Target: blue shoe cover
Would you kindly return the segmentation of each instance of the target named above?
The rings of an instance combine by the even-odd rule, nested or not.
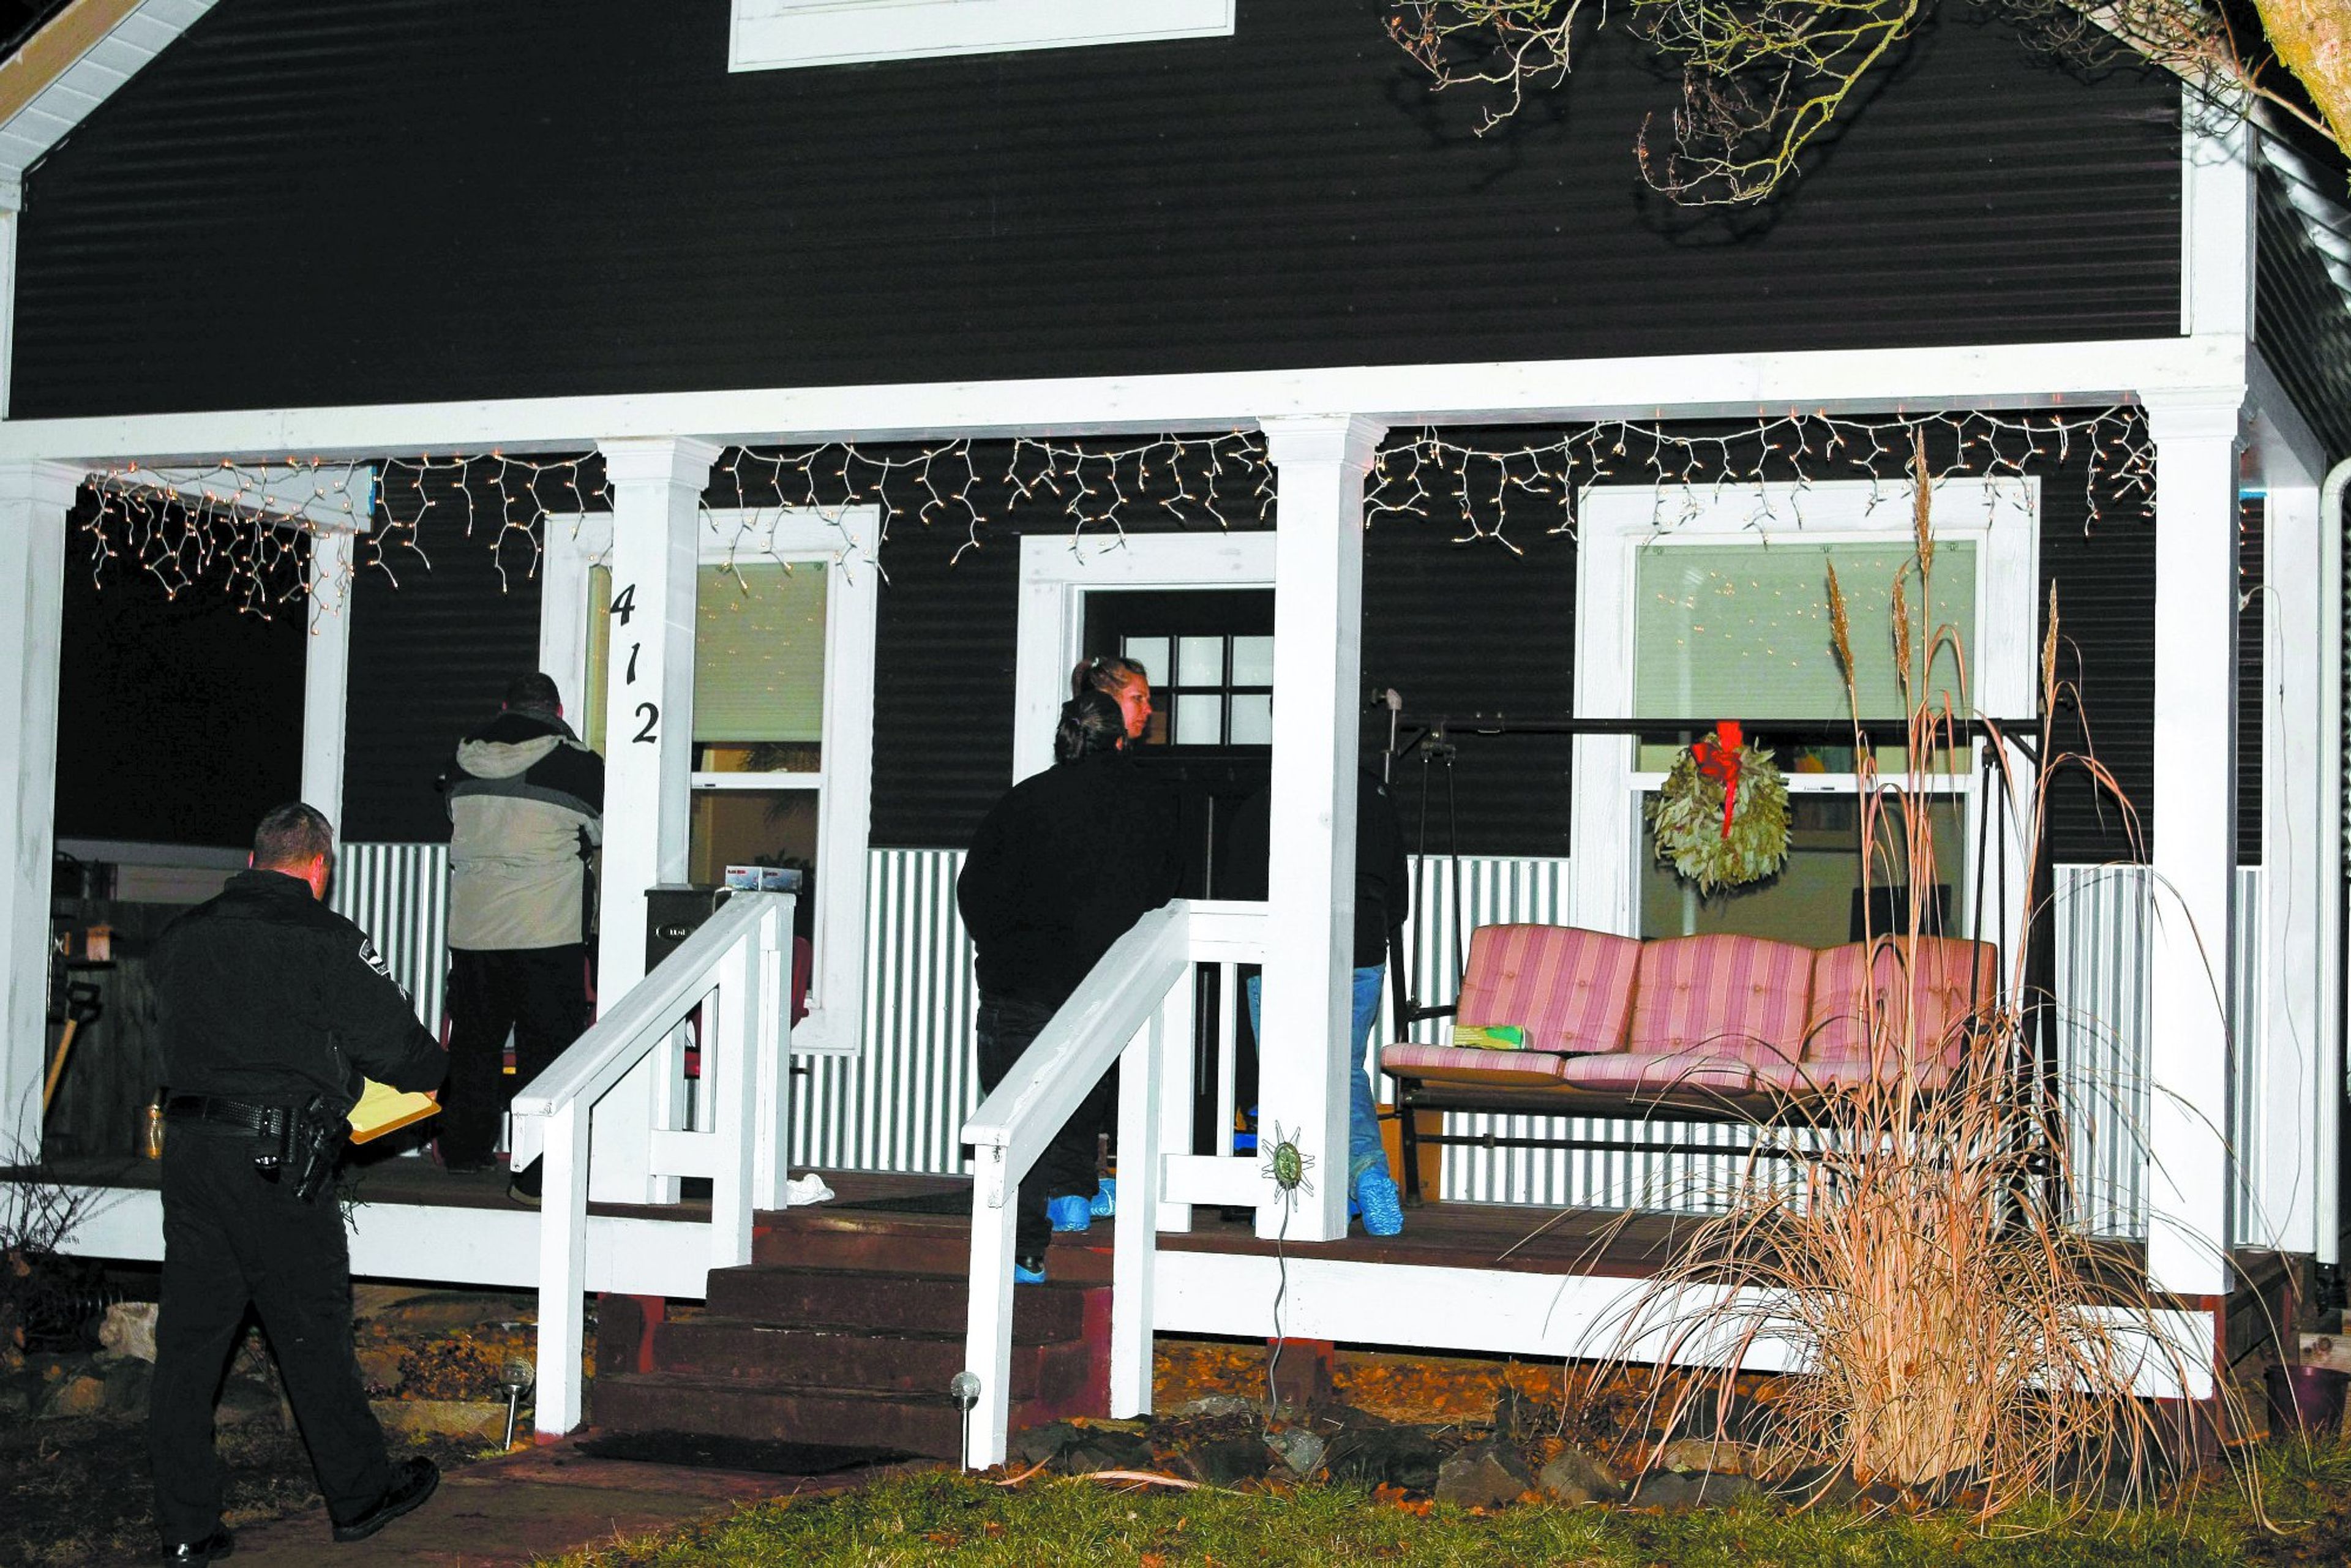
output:
[[[1050,1198],[1046,1208],[1051,1229],[1057,1233],[1085,1232],[1091,1228],[1092,1213],[1090,1198],[1078,1195],[1066,1195]]]
[[[1097,1192],[1089,1204],[1092,1218],[1114,1218],[1116,1211],[1116,1181],[1114,1177],[1103,1177],[1100,1179]]]
[[[1033,1260],[1033,1266],[1016,1258],[1013,1273],[1016,1284],[1037,1285],[1048,1281],[1044,1260],[1041,1257]]]
[[[1370,1169],[1356,1180],[1355,1188],[1365,1232],[1374,1238],[1399,1235],[1403,1228],[1403,1216],[1399,1191],[1392,1177],[1383,1169]]]

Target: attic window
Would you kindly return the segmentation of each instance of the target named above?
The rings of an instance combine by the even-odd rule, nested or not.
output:
[[[958,55],[1232,35],[1237,0],[733,0],[729,50],[729,70],[745,71]]]

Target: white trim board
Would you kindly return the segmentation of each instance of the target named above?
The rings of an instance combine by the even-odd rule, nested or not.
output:
[[[1268,589],[1275,586],[1275,534],[1268,531],[1121,536],[1104,532],[1075,536],[1025,535],[1021,539],[1021,580],[1018,625],[1012,782],[1017,782],[1050,767],[1052,738],[1074,666],[1082,655],[1085,594],[1094,591]]]
[[[732,72],[1199,37],[1230,37],[1234,33],[1236,0],[734,0],[730,19],[728,70]]]
[[[0,127],[0,179],[20,182],[27,169],[64,139],[131,78],[212,9],[216,0],[144,0]]]
[[[1667,1321],[1674,1322],[1674,1359],[1687,1364],[1727,1360],[1727,1345],[1710,1356],[1691,1321],[1641,1301],[1649,1283],[1615,1278],[1353,1261],[1321,1256],[1310,1246],[1296,1247],[1286,1259],[1163,1248],[1155,1253],[1152,1318],[1156,1333],[1263,1338],[1278,1332],[1293,1339],[1564,1359],[1604,1357],[1628,1337],[1653,1354],[1665,1348]],[[2137,1370],[2139,1393],[2156,1397],[2177,1395],[2185,1380],[2190,1398],[2210,1395],[2214,1324],[2212,1312],[2168,1309],[2145,1315],[2111,1312],[2124,1327],[2145,1322],[2164,1342],[2165,1351],[2147,1354]],[[1757,1371],[1783,1370],[1790,1360],[1788,1342],[1764,1333],[1740,1349],[1741,1364]],[[1627,1313],[1636,1310],[1652,1332],[1627,1336]],[[1679,1299],[1695,1305],[1701,1293],[1693,1288]]]
[[[91,464],[282,458],[285,452],[360,457],[425,451],[584,451],[609,438],[695,433],[724,443],[1213,431],[1249,427],[1265,419],[1352,410],[1395,427],[1424,424],[1782,415],[1792,410],[1839,413],[2103,405],[2168,389],[2203,388],[2244,380],[2245,340],[2223,334],[2208,338],[1238,371],[1197,374],[765,389],[0,421],[0,462],[43,458]]]
[[[820,875],[816,893],[817,948],[809,1013],[790,1032],[794,1054],[857,1055],[862,1040],[867,846],[870,831],[876,630],[881,574],[875,559],[882,522],[877,507],[859,507],[838,510],[705,510],[698,561],[703,566],[817,559],[829,563],[821,774],[791,776],[790,787],[819,789]],[[610,513],[549,517],[543,537],[545,579],[541,595],[540,667],[555,677],[569,711],[580,712],[586,690],[590,568],[605,560],[612,548]],[[652,825],[606,822],[606,837]]]

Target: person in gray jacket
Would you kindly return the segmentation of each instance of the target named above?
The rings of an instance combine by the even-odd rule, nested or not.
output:
[[[590,925],[589,857],[601,840],[604,763],[566,726],[554,681],[534,672],[511,682],[499,715],[459,743],[447,792],[451,841],[449,1077],[439,1135],[443,1163],[455,1173],[485,1169],[492,1163],[500,1119],[513,1093],[546,1068],[582,1032],[588,1020],[587,941]],[[541,1176],[537,1162],[515,1174],[510,1195],[536,1207]],[[502,1077],[502,1053],[509,1030],[516,1042],[516,1072],[511,1082]]]

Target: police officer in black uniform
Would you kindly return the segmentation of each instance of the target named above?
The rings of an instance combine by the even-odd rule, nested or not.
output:
[[[164,1562],[197,1565],[229,1556],[235,1541],[220,1522],[221,1472],[214,1448],[213,1404],[249,1304],[256,1311],[278,1364],[340,1542],[360,1541],[425,1500],[438,1483],[438,1469],[423,1457],[394,1466],[367,1402],[352,1348],[348,1246],[331,1174],[364,1076],[411,1092],[436,1088],[446,1060],[362,931],[322,904],[333,863],[332,831],[318,810],[297,802],[269,811],[256,831],[249,870],[232,877],[221,895],[179,917],[161,937],[152,963],[167,1092],[162,1178],[165,1253],[149,1428]]]

